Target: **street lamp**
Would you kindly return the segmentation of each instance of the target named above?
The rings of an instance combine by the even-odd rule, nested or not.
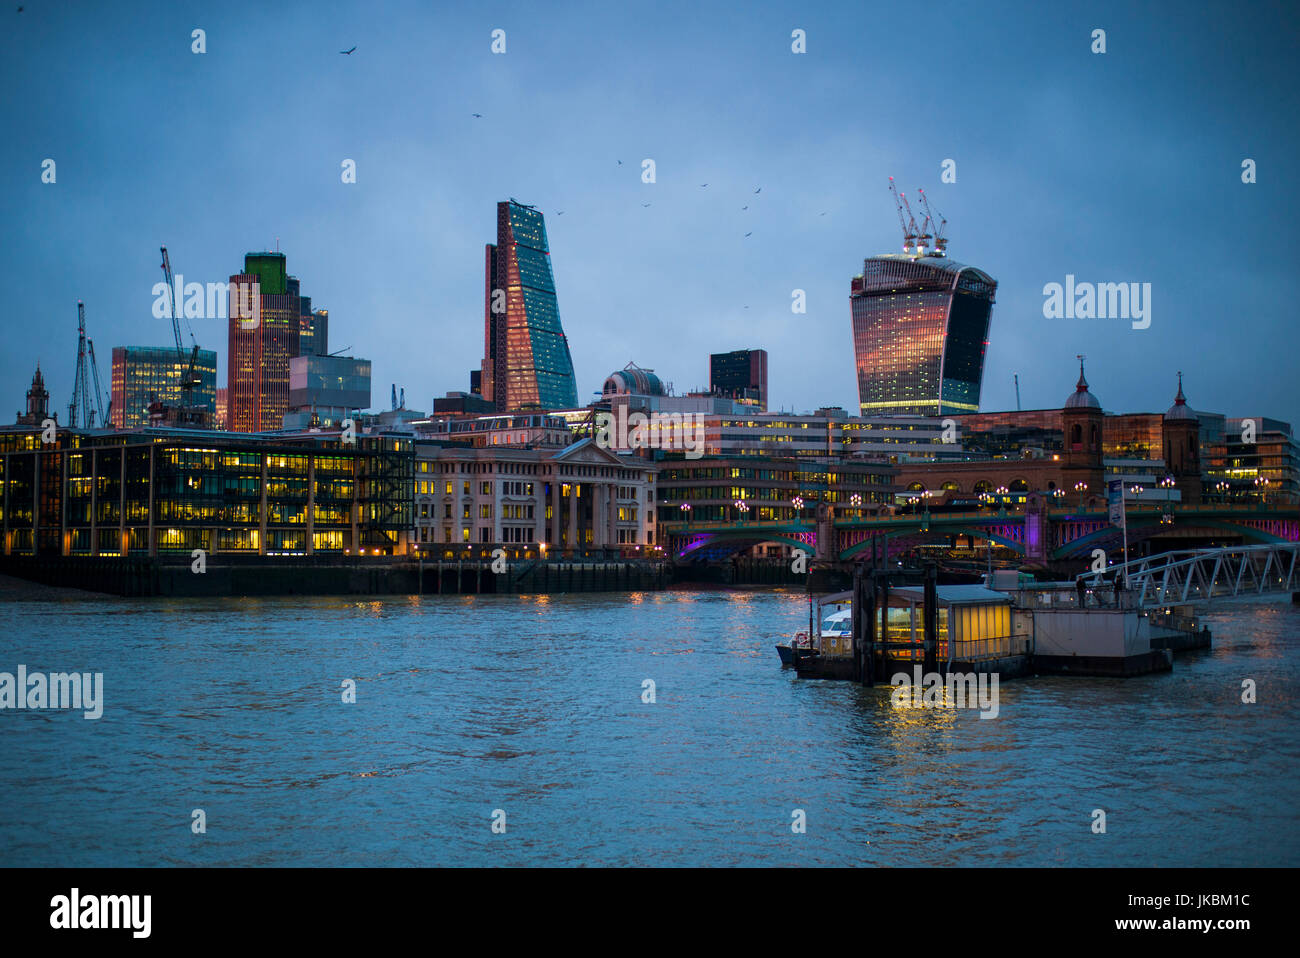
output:
[[[1006,511],[1006,502],[1005,498],[1009,492],[1009,489],[1005,486],[999,486],[995,491],[999,499],[999,512],[1004,514]]]
[[[1079,508],[1081,512],[1083,508],[1083,502],[1084,496],[1088,489],[1089,488],[1087,483],[1083,481],[1078,481],[1074,487],[1075,491],[1079,493]]]
[[[796,495],[791,501],[795,511],[795,516],[796,520],[801,518],[801,515],[804,504],[804,500],[802,496]]]
[[[1260,490],[1261,504],[1266,506],[1267,500],[1267,490],[1270,483],[1270,479],[1263,477],[1256,477],[1254,481],[1255,486]]]
[[[1230,484],[1226,481],[1219,481],[1214,488],[1219,495],[1222,501],[1226,503],[1229,499],[1227,494],[1230,488]]]
[[[748,506],[743,499],[737,499],[734,504],[739,513],[739,521],[744,521],[744,515],[748,510]]]
[[[680,509],[683,521],[689,523],[692,508],[689,503],[681,503]]]

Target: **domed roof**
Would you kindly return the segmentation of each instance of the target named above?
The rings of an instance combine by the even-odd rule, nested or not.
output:
[[[1070,395],[1065,404],[1064,409],[1100,409],[1100,403],[1090,391],[1084,375],[1083,358],[1080,356],[1080,376],[1074,393]]]
[[[1167,411],[1164,418],[1168,420],[1198,420],[1197,414],[1187,404],[1182,388],[1182,375],[1180,371],[1178,390],[1174,405]]]
[[[603,395],[618,394],[629,394],[659,396],[664,395],[664,388],[662,383],[652,370],[641,368],[630,362],[623,370],[613,372],[606,378],[602,391]]]

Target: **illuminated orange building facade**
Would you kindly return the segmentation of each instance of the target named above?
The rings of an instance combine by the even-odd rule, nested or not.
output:
[[[226,429],[238,432],[256,432],[281,429],[289,402],[290,376],[289,360],[299,354],[301,307],[296,281],[291,289],[284,254],[263,252],[246,255],[244,272],[230,277]],[[255,319],[242,318],[238,303],[241,289],[249,289],[256,283],[258,288]]]

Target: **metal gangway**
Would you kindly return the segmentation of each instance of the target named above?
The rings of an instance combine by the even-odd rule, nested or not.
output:
[[[1300,590],[1300,543],[1279,542],[1261,545],[1167,552],[1131,560],[1108,568],[1106,577],[1122,576],[1127,589],[1135,595],[1137,606],[1181,604],[1256,595],[1294,593]],[[1084,573],[1076,578],[1091,580],[1097,577],[1092,573]]]

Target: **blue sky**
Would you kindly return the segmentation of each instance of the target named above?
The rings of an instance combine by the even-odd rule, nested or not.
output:
[[[4,85],[0,204],[5,235],[1,419],[18,407],[38,357],[62,419],[73,387],[77,299],[83,299],[106,386],[111,345],[167,345],[171,326],[151,314],[161,243],[187,281],[225,281],[248,251],[279,247],[315,306],[331,310],[331,345],[374,360],[374,403],[385,407],[394,381],[416,409],[467,382],[482,357],[483,244],[495,238],[495,202],[512,196],[545,211],[561,313],[584,402],[611,371],[634,359],[683,391],[707,384],[709,352],[766,347],[773,407],[856,406],[847,291],[865,256],[898,250],[901,240],[887,176],[910,194],[922,186],[949,220],[950,256],[988,271],[998,282],[981,407],[1015,408],[1012,374],[1019,374],[1024,408],[1060,405],[1077,377],[1076,353],[1086,352],[1092,389],[1109,411],[1163,411],[1182,369],[1193,408],[1300,421],[1295,389],[1297,17],[1288,4],[798,3],[508,4],[88,4],[34,0],[0,13],[0,77]],[[1081,281],[1152,283],[1152,326],[1136,331],[1124,320],[1044,319],[1042,287],[1069,274]],[[227,330],[219,320],[193,321],[200,346],[217,349],[223,385]],[[792,289],[807,291],[807,314],[790,312]],[[1256,160],[1258,183],[1241,183],[1242,159]],[[1092,29],[1106,29],[1107,53],[1091,53]],[[340,183],[342,160],[356,160],[357,183]],[[41,184],[43,159],[57,161],[57,183]],[[206,30],[207,53],[191,53],[192,29]],[[806,30],[807,54],[791,53],[793,29]],[[641,183],[642,159],[655,159],[657,183]],[[506,30],[506,54],[491,53],[491,31]],[[956,161],[956,183],[940,183],[941,162]]]

